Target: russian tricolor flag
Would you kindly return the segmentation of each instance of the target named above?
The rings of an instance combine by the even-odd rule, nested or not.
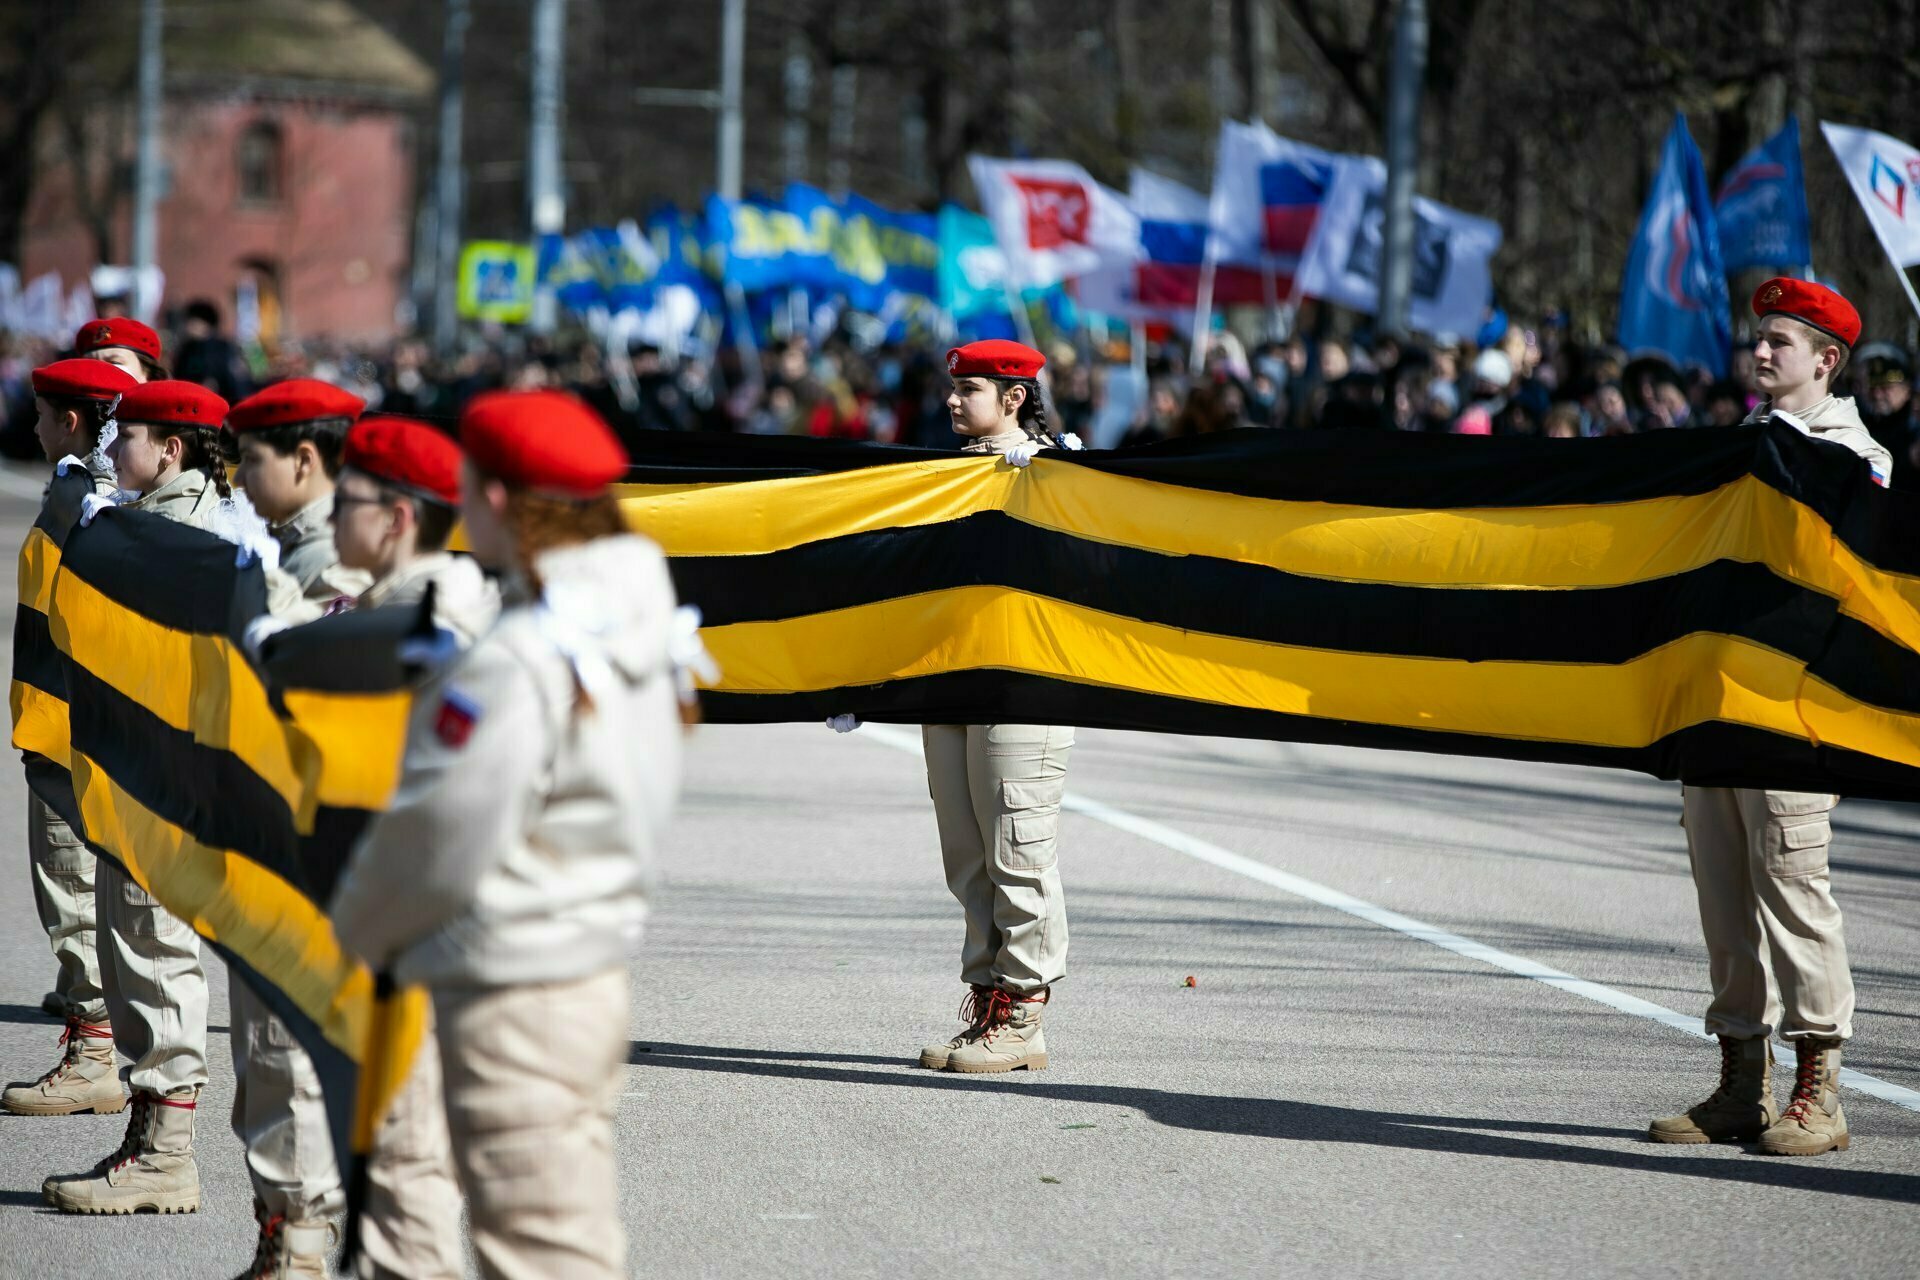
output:
[[[1214,187],[1208,211],[1212,250],[1220,269],[1216,282],[1216,296],[1221,302],[1265,300],[1262,271],[1274,272],[1279,293],[1292,293],[1292,278],[1308,248],[1339,162],[1334,154],[1283,138],[1261,123],[1243,124],[1229,121],[1222,124],[1217,150]],[[1230,276],[1243,280],[1250,272],[1257,290],[1251,299],[1222,293],[1219,284]]]
[[[1144,307],[1190,310],[1196,304],[1206,254],[1209,219],[1209,200],[1199,192],[1147,170],[1133,170],[1129,202],[1140,219],[1143,260],[1136,267],[1135,300]],[[1268,299],[1260,269],[1222,263],[1216,270],[1214,289],[1215,305],[1260,304]],[[1290,287],[1290,280],[1278,280],[1274,296],[1283,297]]]

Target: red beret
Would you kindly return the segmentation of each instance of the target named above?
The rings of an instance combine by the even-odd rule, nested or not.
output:
[[[479,470],[519,487],[575,498],[594,498],[627,472],[629,464],[625,451],[608,426],[587,406],[572,394],[547,391],[503,392],[476,395],[461,416],[459,424],[460,443]]]
[[[370,416],[356,423],[346,434],[342,454],[343,464],[380,481],[451,507],[459,505],[461,494],[461,451],[455,441],[425,422],[393,416]]]
[[[227,416],[229,407],[225,399],[199,384],[180,380],[158,380],[138,386],[124,395],[115,415],[124,422],[219,428]]]
[[[35,395],[75,399],[112,400],[141,386],[138,380],[121,368],[103,361],[87,358],[69,358],[35,369],[31,376]]]
[[[1834,290],[1814,282],[1782,277],[1767,281],[1756,290],[1751,305],[1756,318],[1778,313],[1799,320],[1836,338],[1850,347],[1857,343],[1862,323],[1854,306]]]
[[[1006,377],[1028,379],[1035,378],[1045,363],[1045,357],[1038,351],[1017,342],[998,339],[989,339],[975,342],[949,350],[947,358],[948,373],[953,377],[970,376]]]
[[[357,420],[366,405],[361,399],[331,384],[316,379],[298,378],[277,383],[235,404],[230,411],[229,426],[237,433],[331,419]]]
[[[83,354],[105,348],[123,347],[145,355],[157,363],[161,358],[161,346],[159,337],[153,329],[139,321],[124,317],[93,320],[79,329],[75,339],[75,350]]]

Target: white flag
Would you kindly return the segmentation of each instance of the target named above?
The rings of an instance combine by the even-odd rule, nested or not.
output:
[[[1117,258],[1130,260],[1140,257],[1140,221],[1120,195],[1099,183],[1079,164],[1056,160],[1002,160],[970,155],[968,164],[985,214],[1006,257],[1011,280],[1016,287],[1044,287],[1088,273]]]
[[[1920,151],[1888,135],[1870,130],[1822,122],[1821,128],[1857,198],[1890,257],[1903,268],[1920,262]]]
[[[49,272],[35,278],[27,284],[22,296],[22,330],[52,342],[71,337],[71,333],[66,333],[63,314],[65,302],[61,280],[57,273]]]
[[[1380,275],[1384,254],[1384,202],[1387,171],[1384,162],[1372,157],[1341,156],[1302,261],[1303,292],[1371,315],[1377,311]],[[1498,224],[1416,196],[1413,273],[1409,322],[1414,329],[1431,334],[1474,332],[1483,322],[1491,296],[1490,260],[1503,238]]]

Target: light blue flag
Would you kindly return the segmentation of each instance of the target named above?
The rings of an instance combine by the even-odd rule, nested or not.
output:
[[[1729,298],[1714,215],[1701,158],[1682,117],[1676,114],[1627,264],[1620,303],[1619,343],[1630,351],[1658,351],[1681,365],[1699,364],[1718,377],[1726,374],[1731,340]]]

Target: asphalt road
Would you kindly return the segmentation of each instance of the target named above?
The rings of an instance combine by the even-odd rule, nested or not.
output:
[[[1718,1068],[1711,1045],[1667,1023],[1698,1018],[1708,993],[1673,784],[1576,769],[1234,741],[1083,732],[1069,774],[1079,804],[1062,822],[1073,958],[1048,1014],[1049,1071],[963,1078],[911,1066],[920,1044],[952,1028],[961,924],[941,878],[930,810],[911,732],[784,726],[699,730],[653,923],[633,970],[631,1077],[620,1110],[621,1195],[635,1276],[1716,1276],[1758,1267],[1864,1277],[1920,1271],[1920,809],[1850,801],[1836,815],[1835,873],[1861,998],[1850,1062],[1903,1100],[1847,1089],[1853,1149],[1807,1161],[1645,1142],[1645,1122],[1705,1096]],[[87,1164],[117,1143],[123,1118],[0,1119],[0,1277],[230,1277],[251,1255],[250,1199],[239,1149],[223,1123],[231,1095],[224,974],[213,972],[212,1079],[201,1112],[202,1212],[184,1218],[64,1219],[39,1203],[42,1176]],[[0,912],[0,1070],[30,1077],[52,1063],[57,1026],[36,1009],[53,968],[32,910],[22,852]],[[31,480],[0,473],[0,543],[16,546],[34,510]],[[25,830],[18,774],[0,782],[0,833]]]

